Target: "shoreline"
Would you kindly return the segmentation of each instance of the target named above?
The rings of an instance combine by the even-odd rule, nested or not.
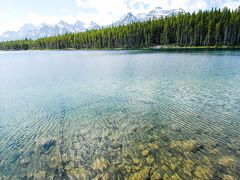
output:
[[[232,46],[152,46],[152,47],[134,48],[91,48],[77,49],[73,48],[61,49],[28,49],[26,50],[22,49],[18,50],[14,49],[4,50],[0,50],[1,51],[119,51],[124,50],[135,51],[133,50],[139,51],[141,50],[146,51],[150,50],[151,51],[175,51],[173,50],[180,51],[199,50],[236,50],[240,50],[240,45],[239,47],[235,46],[231,47]]]

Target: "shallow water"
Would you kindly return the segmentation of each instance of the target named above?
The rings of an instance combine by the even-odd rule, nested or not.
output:
[[[135,51],[28,51],[26,52],[0,52],[0,178],[13,179],[91,179],[96,177],[100,179],[168,179],[172,178],[191,179],[225,179],[229,178],[240,179],[239,165],[240,155],[240,51],[167,52]]]

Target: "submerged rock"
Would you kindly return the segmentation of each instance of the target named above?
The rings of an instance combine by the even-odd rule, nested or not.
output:
[[[0,174],[0,179],[3,180],[7,180],[7,177],[3,175]]]
[[[212,150],[211,149],[210,154],[217,156],[215,155],[220,155],[220,151],[216,148]]]
[[[147,150],[143,150],[142,153],[143,156],[146,157],[149,155],[149,151]]]
[[[47,139],[43,138],[45,139],[40,139],[37,141],[37,145],[41,146],[40,147],[40,153],[46,153],[51,150],[52,150],[52,149],[56,144],[57,143],[56,139],[50,138],[51,139]]]
[[[182,178],[179,178],[181,177],[177,174],[173,174],[175,175],[171,176],[171,180],[182,180]]]
[[[200,145],[196,140],[189,140],[187,141],[173,141],[171,144],[171,148],[174,148],[180,150],[191,152],[195,153],[196,152],[202,149],[204,149],[204,147],[201,143]]]
[[[54,156],[51,158],[50,165],[51,168],[61,167],[61,161],[60,157]]]
[[[121,149],[122,148],[122,144],[118,143],[114,143],[110,145],[113,149]]]
[[[131,173],[132,171],[132,167],[128,165],[127,165],[124,167],[127,173]]]
[[[68,172],[71,170],[71,167],[67,165],[67,166],[64,167],[64,170]]]
[[[32,172],[28,172],[26,176],[28,180],[29,179],[33,179],[34,175]]]
[[[30,158],[25,158],[27,159],[23,159],[20,161],[20,165],[27,166],[30,162],[31,161]]]
[[[140,144],[139,147],[140,150],[144,150],[145,148],[146,147],[142,144]]]
[[[218,164],[223,166],[226,167],[232,167],[236,165],[236,161],[233,157],[227,156],[220,158],[218,162]]]
[[[171,130],[179,132],[181,132],[181,128],[180,127],[176,125],[172,125],[171,128]]]
[[[173,163],[175,164],[171,163],[169,166],[170,166],[171,170],[175,171],[177,169],[178,165],[178,164]]]
[[[143,165],[141,161],[139,159],[135,158],[133,160],[134,165],[134,169],[137,171],[139,171]]]
[[[109,180],[111,176],[107,173],[102,176],[102,180]]]
[[[151,177],[151,180],[160,180],[161,178],[161,176],[159,172],[155,171],[154,171]]]
[[[158,145],[154,143],[148,143],[148,146],[150,150],[157,150],[158,149]]]
[[[184,167],[183,165],[183,172],[187,175],[191,177],[192,175],[192,173],[194,169],[194,162],[191,160],[189,159],[183,162]]]
[[[168,166],[169,166],[171,170],[175,172],[175,171],[177,168],[177,166],[178,168],[182,160],[181,159],[181,158],[172,157],[170,158],[169,158],[168,162]]]
[[[201,159],[204,165],[210,168],[211,166],[212,168],[212,164],[208,156],[203,156]]]
[[[163,165],[162,168],[163,171],[167,173],[169,169],[168,168],[166,165]]]
[[[60,172],[61,170],[62,163],[61,160],[61,156],[59,155],[60,156],[55,155],[53,156],[52,157],[50,162],[50,166],[53,170],[54,168],[54,171]]]
[[[62,162],[64,163],[68,163],[70,160],[67,155],[68,154],[63,154],[62,157]]]
[[[209,168],[205,167],[197,167],[195,171],[195,175],[197,178],[205,180],[206,179],[211,179],[212,177],[212,172]]]
[[[78,166],[82,158],[80,157],[82,156],[77,156],[79,155],[75,156],[74,157],[73,162]]]
[[[44,171],[37,171],[35,172],[34,173],[34,178],[32,179],[37,180],[42,180],[46,178],[46,172]]]
[[[183,142],[182,147],[183,149],[187,151],[196,152],[204,148],[202,144],[199,144],[197,141],[193,140],[189,140],[191,141],[187,141]]]
[[[141,160],[136,158],[133,158],[133,163],[137,165],[141,163]]]
[[[223,175],[223,180],[237,180],[235,177],[228,175]]]
[[[150,168],[148,167],[144,167],[142,170],[134,174],[129,178],[132,180],[139,180],[150,179]]]
[[[150,156],[147,157],[146,160],[148,164],[152,164],[154,161],[154,157],[150,155]]]
[[[98,170],[103,171],[103,170],[108,168],[108,161],[102,157],[97,159],[93,162],[92,167],[94,170]]]
[[[163,177],[163,180],[170,180],[171,178],[166,172]]]
[[[139,171],[142,167],[142,164],[141,164],[134,166],[135,171]]]
[[[70,176],[70,179],[85,179],[83,180],[88,179],[89,173],[88,171],[83,168],[73,168],[75,169],[71,169],[69,172],[68,176]]]

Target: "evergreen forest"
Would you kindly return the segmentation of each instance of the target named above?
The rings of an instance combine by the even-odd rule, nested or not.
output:
[[[198,12],[179,14],[179,15],[141,22],[137,22],[126,25],[115,27],[109,27],[96,30],[92,30],[84,32],[72,33],[51,37],[47,37],[35,40],[28,39],[22,40],[2,42],[0,44],[0,50],[17,50],[40,49],[103,49],[122,48],[126,49],[135,48],[146,48],[158,46],[189,47],[208,47],[212,46],[217,47],[221,47],[225,46],[230,47],[240,47],[240,6],[234,10],[231,10],[227,8],[219,9],[213,9],[204,11],[200,10]]]

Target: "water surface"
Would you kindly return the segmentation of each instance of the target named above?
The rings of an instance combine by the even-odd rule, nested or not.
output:
[[[25,52],[0,52],[0,178],[13,179],[81,179],[145,179],[179,179],[219,179],[240,178],[239,168],[240,152],[240,51],[153,52],[149,51],[27,51]]]

